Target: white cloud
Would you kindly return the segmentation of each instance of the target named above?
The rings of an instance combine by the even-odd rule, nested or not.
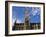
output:
[[[21,20],[17,20],[16,23],[21,23]]]
[[[21,18],[20,20],[18,19],[16,20],[16,18],[12,20],[13,25],[15,22],[16,21],[16,23],[22,23]]]
[[[34,17],[37,13],[38,16],[40,14],[39,10],[40,12],[40,8],[33,8],[32,10],[32,14]]]
[[[13,23],[14,23],[16,19],[17,18],[13,19]]]
[[[13,19],[12,18],[12,23],[14,26],[14,23],[16,19],[17,18]]]
[[[36,15],[38,11],[37,10],[33,10],[32,13],[33,17],[34,16]]]

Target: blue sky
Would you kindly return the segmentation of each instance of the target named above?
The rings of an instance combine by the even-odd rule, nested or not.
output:
[[[17,16],[17,23],[23,23],[24,21],[24,13],[26,9],[24,8],[26,7],[22,7],[14,6],[12,8],[12,19],[14,23],[16,19]],[[40,7],[27,7],[29,11],[30,17],[29,21],[32,23],[40,23]]]

